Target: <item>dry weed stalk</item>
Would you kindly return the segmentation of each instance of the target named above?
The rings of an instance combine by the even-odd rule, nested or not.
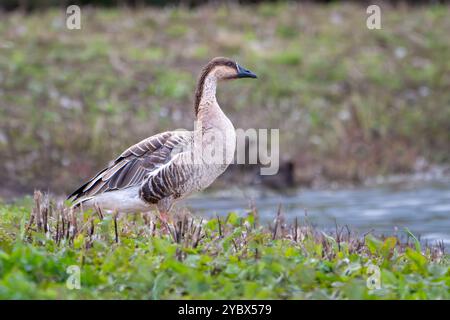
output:
[[[35,233],[45,234],[48,239],[53,239],[57,245],[73,245],[78,235],[84,234],[86,250],[90,248],[97,239],[110,240],[119,245],[121,237],[134,236],[138,235],[148,239],[167,236],[179,245],[177,252],[178,259],[183,260],[185,256],[184,248],[198,248],[200,244],[218,254],[221,249],[220,243],[233,235],[231,242],[233,249],[239,257],[252,256],[257,260],[260,255],[257,249],[250,251],[248,245],[254,238],[255,234],[261,234],[272,241],[291,241],[306,255],[311,254],[304,243],[310,241],[321,246],[323,259],[333,259],[344,247],[347,252],[359,254],[369,254],[365,239],[368,233],[359,236],[351,231],[348,226],[339,227],[336,221],[334,232],[325,233],[312,226],[309,222],[306,215],[303,222],[296,217],[292,225],[286,224],[281,204],[276,214],[275,226],[266,228],[256,223],[257,211],[255,207],[248,213],[254,217],[254,224],[247,223],[245,219],[240,219],[239,224],[242,232],[235,234],[236,226],[228,222],[229,216],[222,218],[216,215],[217,223],[217,230],[205,230],[203,219],[194,217],[186,211],[174,215],[172,222],[165,225],[169,234],[165,234],[159,220],[156,216],[147,214],[137,214],[131,217],[116,212],[112,214],[110,231],[106,231],[97,225],[108,217],[99,207],[94,212],[81,212],[67,206],[63,202],[57,203],[39,191],[34,192],[34,206],[25,229],[26,240],[32,241]],[[440,259],[445,253],[444,243],[440,242],[436,245],[426,245],[433,259]],[[413,247],[412,243],[402,242],[397,239],[396,251],[402,252],[408,247]],[[105,232],[109,232],[114,235],[111,239]]]

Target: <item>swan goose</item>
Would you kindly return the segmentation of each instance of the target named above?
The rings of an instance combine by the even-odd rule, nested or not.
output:
[[[143,140],[127,149],[107,167],[68,196],[73,202],[73,207],[92,208],[96,206],[109,212],[115,211],[124,213],[145,212],[157,209],[163,221],[167,221],[169,211],[174,203],[194,192],[202,190],[209,186],[218,176],[222,174],[233,160],[236,142],[235,131],[232,123],[223,112],[216,99],[216,86],[219,81],[243,78],[256,78],[255,74],[228,58],[218,57],[211,60],[203,69],[198,80],[195,96],[195,108],[196,124],[193,131],[169,131],[157,134]],[[218,157],[210,156],[217,153]],[[212,149],[214,152],[204,152]]]

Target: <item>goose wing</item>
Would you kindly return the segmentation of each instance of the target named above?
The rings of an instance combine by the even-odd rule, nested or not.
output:
[[[91,179],[68,196],[68,199],[76,200],[82,198],[94,196],[109,191],[123,189],[141,184],[148,176],[172,160],[177,153],[186,152],[186,148],[189,144],[192,133],[187,131],[171,131],[158,134],[143,140],[127,149],[114,161],[106,168],[101,171]]]

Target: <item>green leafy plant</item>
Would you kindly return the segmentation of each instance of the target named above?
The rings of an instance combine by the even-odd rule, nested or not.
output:
[[[428,247],[423,252],[392,237],[383,239],[372,236],[360,237],[355,234],[330,234],[317,230],[306,223],[284,224],[281,211],[277,213],[277,226],[263,227],[255,221],[256,213],[251,211],[247,217],[231,213],[226,217],[219,217],[206,221],[194,217],[187,213],[180,213],[174,216],[168,233],[164,233],[157,218],[142,214],[123,216],[105,214],[101,211],[78,213],[37,192],[33,204],[15,205],[0,204],[0,298],[7,299],[247,299],[449,299],[450,267],[447,256],[441,247]],[[65,283],[70,275],[67,271],[70,266],[79,266],[81,289],[70,290]],[[370,264],[379,268],[381,288],[376,290],[369,289],[366,284]]]

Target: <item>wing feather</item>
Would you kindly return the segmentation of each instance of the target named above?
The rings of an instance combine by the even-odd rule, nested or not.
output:
[[[166,132],[147,138],[125,150],[111,165],[104,169],[67,197],[74,200],[86,197],[91,197],[104,192],[122,189],[142,184],[146,177],[159,168],[171,160],[178,149],[182,149],[189,144],[191,133],[187,131],[174,131],[170,132]]]

